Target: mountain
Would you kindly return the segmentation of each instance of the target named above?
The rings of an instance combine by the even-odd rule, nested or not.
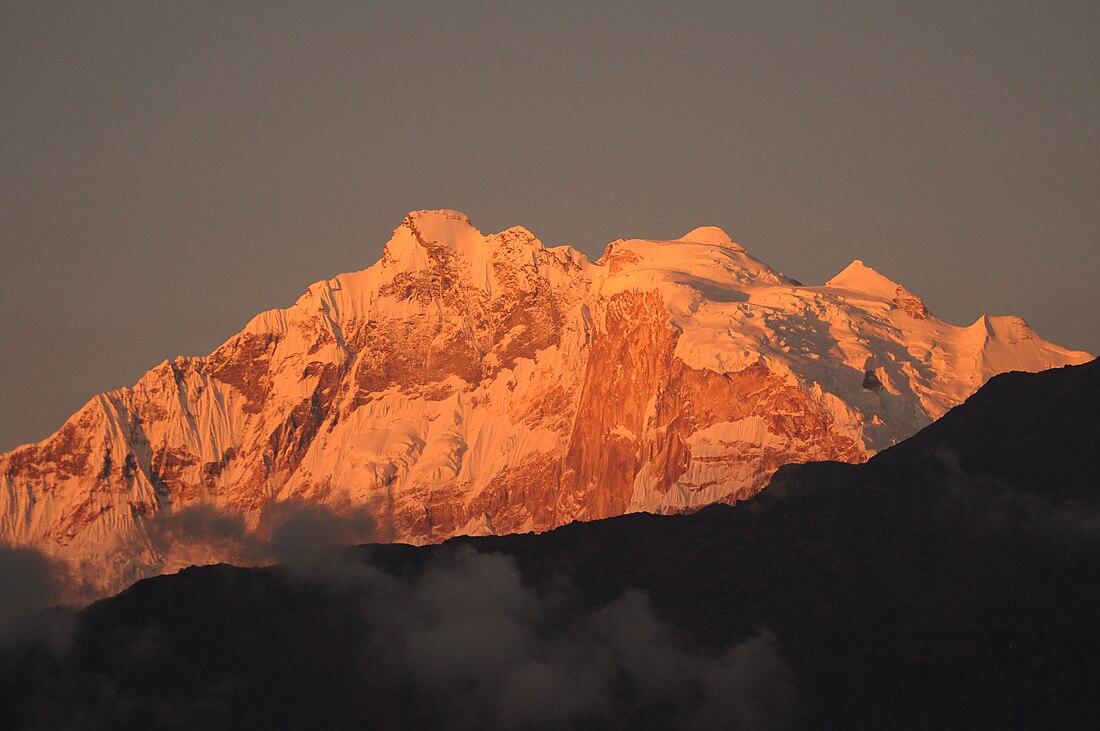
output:
[[[440,546],[372,545],[331,554],[310,565],[245,569],[213,565],[150,579],[78,613],[64,642],[0,646],[0,706],[11,708],[13,728],[62,727],[269,728],[273,725],[322,728],[897,728],[1095,728],[1100,722],[1100,700],[1094,690],[1100,662],[1100,419],[1100,361],[1033,374],[1006,373],[917,435],[857,466],[831,462],[783,466],[761,494],[731,506],[718,504],[687,515],[638,514],[566,526],[541,534],[453,538]]]
[[[31,546],[68,561],[92,584],[114,589],[143,576],[196,563],[245,558],[204,538],[165,537],[156,522],[194,505],[212,506],[257,528],[269,506],[296,501],[370,512],[376,539],[427,544],[460,534],[504,534],[641,511],[672,512],[750,497],[784,464],[823,459],[857,463],[917,432],[1004,370],[1036,371],[1090,359],[1041,340],[1020,318],[984,316],[967,328],[938,321],[915,295],[857,260],[823,286],[805,286],[758,261],[719,229],[703,226],[674,241],[613,241],[596,263],[569,247],[546,248],[523,227],[485,236],[460,212],[410,212],[371,268],[313,284],[290,308],[263,312],[209,356],[163,362],[133,386],[96,396],[49,438],[0,456],[0,541]]]

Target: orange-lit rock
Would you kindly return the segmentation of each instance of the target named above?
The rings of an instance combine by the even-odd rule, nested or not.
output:
[[[594,263],[568,247],[548,249],[522,227],[484,237],[461,213],[414,212],[396,229],[379,262],[368,269],[316,283],[289,309],[265,311],[207,358],[180,358],[153,368],[135,386],[97,396],[49,438],[0,456],[0,540],[35,546],[69,561],[104,590],[185,562],[230,558],[219,541],[183,548],[150,539],[150,520],[190,505],[209,502],[256,524],[265,506],[285,499],[308,499],[345,509],[366,505],[375,517],[379,539],[429,543],[460,533],[529,531],[634,511],[676,511],[749,497],[784,463],[826,459],[856,462],[914,433],[1004,369],[1036,370],[1090,359],[1042,341],[1018,318],[983,318],[966,329],[941,322],[909,291],[857,261],[823,286],[804,286],[760,263],[716,228],[700,228],[675,241],[618,240]],[[863,388],[869,370],[882,387]]]

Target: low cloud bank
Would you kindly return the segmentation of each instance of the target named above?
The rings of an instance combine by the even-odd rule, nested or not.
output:
[[[298,561],[290,566],[252,571],[214,567],[192,575],[203,579],[192,587],[224,586],[210,594],[183,593],[199,604],[179,608],[177,594],[145,594],[137,606],[102,620],[111,603],[92,608],[100,613],[78,627],[71,647],[37,651],[0,646],[0,700],[19,701],[16,728],[48,722],[54,728],[95,728],[152,724],[164,728],[225,728],[259,724],[271,706],[306,712],[321,726],[355,724],[376,728],[506,729],[640,727],[699,729],[777,729],[793,724],[799,706],[795,675],[770,631],[762,630],[724,650],[700,645],[687,632],[662,622],[643,593],[629,592],[608,604],[591,606],[561,577],[540,588],[525,583],[511,558],[464,548],[442,554],[422,569],[386,573],[353,550],[317,554],[318,531],[334,529],[327,514],[296,510],[271,521],[266,546]],[[28,580],[20,612],[33,612],[50,599],[52,589],[38,582],[45,567],[37,556],[22,554],[8,562],[7,575]],[[241,537],[238,526],[212,513],[183,515],[172,529],[214,531],[234,541]],[[209,596],[221,596],[224,606],[209,605]]]
[[[429,568],[420,578],[406,585],[373,571],[362,575],[372,600],[363,605],[370,629],[363,658],[367,682],[377,693],[418,695],[418,703],[455,728],[561,728],[641,724],[688,729],[765,729],[786,727],[794,720],[798,706],[795,678],[772,633],[763,631],[724,651],[698,646],[683,632],[660,621],[644,594],[630,591],[604,607],[583,608],[578,597],[562,586],[544,593],[524,585],[512,559],[465,550]]]
[[[43,641],[60,651],[66,646],[71,626],[71,612],[57,607],[65,597],[72,582],[66,566],[31,548],[0,545],[0,646],[16,646]]]
[[[340,512],[326,505],[300,500],[274,502],[265,507],[256,528],[249,530],[243,516],[211,504],[201,503],[170,512],[159,513],[145,524],[153,546],[163,555],[191,546],[199,547],[219,560],[239,565],[283,564],[296,567],[306,565],[334,546],[359,544],[371,541],[375,533],[373,520],[365,507],[351,507]]]
[[[594,604],[564,576],[530,585],[510,557],[442,547],[425,566],[424,553],[378,552],[397,559],[373,562],[372,551],[333,550],[334,546],[370,541],[374,527],[365,509],[339,514],[326,506],[294,501],[271,505],[251,531],[242,517],[203,504],[156,517],[147,525],[153,546],[166,552],[185,546],[208,546],[237,564],[281,564],[267,570],[204,569],[113,601],[92,623],[71,622],[73,615],[53,610],[68,580],[63,566],[29,549],[0,549],[0,706],[19,707],[24,725],[63,728],[134,727],[218,728],[260,724],[265,714],[287,714],[287,725],[313,717],[318,727],[354,724],[383,729],[434,728],[461,729],[594,728],[777,729],[815,720],[803,714],[796,675],[778,639],[767,628],[744,634],[733,645],[711,646],[689,628],[668,625],[644,594],[630,590],[608,603]],[[1100,545],[1100,512],[1088,497],[1056,499],[964,472],[951,455],[938,455],[939,469],[928,481],[913,519],[952,529],[982,549],[993,570],[1017,556],[1005,547],[1085,561]],[[801,658],[805,648],[791,646],[791,657]]]
[[[1062,551],[1074,551],[1100,546],[1100,501],[1090,485],[1083,482],[1070,492],[1080,497],[1060,497],[1023,490],[993,476],[969,473],[960,464],[956,453],[941,449],[932,456],[938,469],[937,484],[940,489],[937,503],[938,517],[963,521],[974,533],[996,541],[1024,538],[1048,549]]]

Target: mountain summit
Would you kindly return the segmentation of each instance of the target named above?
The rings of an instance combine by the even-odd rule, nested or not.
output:
[[[570,247],[548,248],[521,226],[485,236],[457,211],[418,211],[405,217],[373,267],[313,284],[291,307],[263,312],[209,356],[164,361],[133,386],[97,396],[47,439],[0,456],[0,542],[31,545],[75,564],[91,582],[108,589],[158,571],[207,560],[238,560],[214,539],[166,540],[157,523],[194,505],[214,506],[257,526],[266,507],[292,500],[370,511],[379,540],[434,542],[454,535],[527,531],[636,511],[667,512],[750,497],[785,463],[824,460],[859,462],[920,430],[1003,370],[1035,371],[1092,358],[1045,342],[1017,317],[984,317],[966,329],[941,322],[912,293],[857,261],[824,286],[804,286],[759,261],[715,227],[701,227],[674,241],[618,240],[595,263]]]

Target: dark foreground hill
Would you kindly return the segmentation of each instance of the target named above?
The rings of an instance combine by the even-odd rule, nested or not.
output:
[[[822,463],[782,468],[765,492],[747,502],[682,516],[635,515],[567,526],[545,534],[460,539],[429,547],[371,545],[277,568],[206,567],[148,580],[80,612],[64,634],[64,615],[53,615],[49,633],[10,639],[0,658],[4,727],[579,728],[1098,728],[1100,719],[1100,361],[1031,375],[999,375],[972,398],[918,435],[861,466]]]

